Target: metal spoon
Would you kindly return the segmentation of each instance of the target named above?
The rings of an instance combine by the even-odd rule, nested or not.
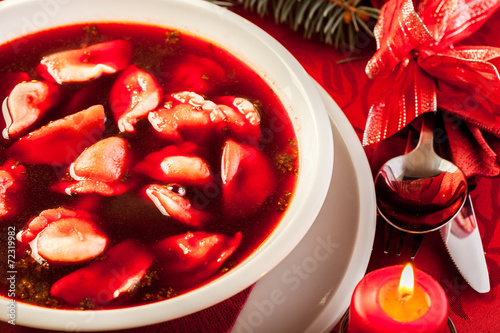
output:
[[[422,119],[422,127],[419,142],[416,148],[410,153],[393,158],[384,164],[375,178],[375,186],[378,211],[388,223],[400,230],[411,233],[425,233],[438,229],[453,219],[462,207],[467,196],[467,184],[465,175],[456,165],[442,158],[435,153],[433,146],[433,114],[423,114]]]

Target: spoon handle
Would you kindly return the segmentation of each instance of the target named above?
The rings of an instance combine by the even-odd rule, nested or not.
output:
[[[434,120],[434,113],[429,112],[422,115],[422,122],[421,133],[417,148],[429,151],[434,152],[433,144]]]

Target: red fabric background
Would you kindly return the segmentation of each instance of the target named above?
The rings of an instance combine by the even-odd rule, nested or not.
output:
[[[469,287],[452,264],[437,232],[427,235],[415,260],[414,265],[430,274],[439,281],[447,294],[451,309],[450,315],[459,332],[500,332],[500,320],[497,315],[497,311],[500,307],[500,298],[498,286],[500,278],[500,229],[496,226],[500,218],[500,180],[496,179],[480,179],[476,187],[471,194],[477,217],[490,273],[491,291],[486,294],[479,294]],[[304,40],[301,34],[292,32],[285,26],[275,24],[272,17],[260,18],[252,13],[237,9],[239,13],[265,30],[285,46],[298,60],[310,75],[326,89],[344,112],[361,139],[363,132],[369,107],[382,90],[366,77],[363,69],[375,50],[374,40],[361,37],[357,39],[357,51],[336,50],[332,47],[313,40]],[[121,332],[223,332],[229,329],[250,290],[246,290],[240,294],[221,304],[189,317],[166,323],[141,328],[126,330]],[[404,252],[402,258],[382,253],[384,222],[379,219],[374,247],[368,271],[394,264],[406,263],[407,259]],[[466,42],[500,47],[500,34],[496,31],[500,26],[500,13],[496,13],[482,29]],[[382,153],[387,156],[401,154],[404,149],[404,139],[393,138],[394,149]],[[2,322],[0,326],[0,332],[39,332],[39,330],[11,326]],[[383,161],[377,158],[382,152],[367,149],[367,155],[375,171]],[[340,63],[346,59],[353,61]]]

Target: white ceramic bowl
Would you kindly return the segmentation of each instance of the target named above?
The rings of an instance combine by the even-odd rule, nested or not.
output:
[[[229,50],[263,76],[279,97],[287,110],[294,126],[299,146],[299,175],[295,194],[286,214],[276,229],[263,245],[246,260],[220,278],[200,288],[172,299],[146,305],[114,310],[81,311],[58,310],[17,303],[16,324],[47,329],[97,331],[135,327],[166,321],[195,312],[229,298],[254,283],[275,266],[296,246],[314,222],[326,196],[332,174],[333,162],[333,140],[329,120],[320,96],[310,77],[286,49],[259,28],[228,10],[201,0],[96,0],[14,0],[0,2],[0,43],[39,30],[75,23],[107,21],[135,22],[153,24],[177,29],[197,35]],[[0,308],[5,310],[9,300],[0,296]],[[3,314],[1,320],[7,320]]]

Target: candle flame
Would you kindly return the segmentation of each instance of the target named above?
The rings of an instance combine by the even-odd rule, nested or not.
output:
[[[398,294],[400,299],[402,300],[406,300],[412,297],[414,290],[414,275],[412,266],[409,262],[405,267],[402,272],[398,289]]]

